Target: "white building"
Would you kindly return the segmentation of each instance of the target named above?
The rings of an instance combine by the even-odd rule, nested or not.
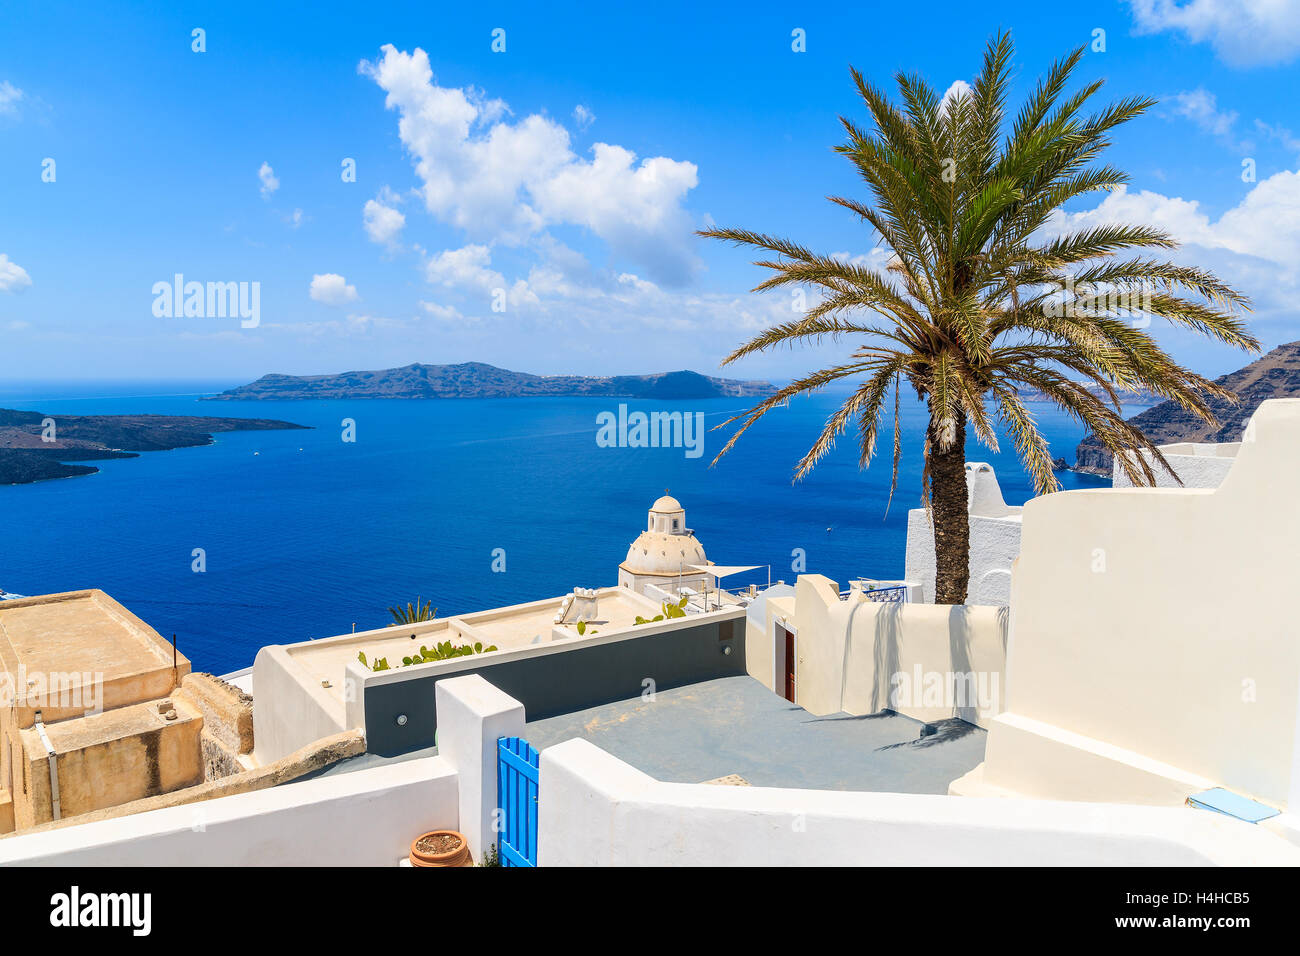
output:
[[[1175,473],[1182,482],[1181,487],[1209,489],[1218,488],[1231,468],[1241,447],[1241,443],[1196,443],[1186,442],[1158,446]],[[1179,482],[1157,463],[1151,462],[1156,481],[1154,487],[1179,487]],[[1116,460],[1112,466],[1113,487],[1119,488],[1134,487]]]
[[[1011,566],[1020,552],[1022,507],[1006,505],[992,466],[981,462],[967,462],[966,467],[970,524],[970,574],[967,603],[971,605],[1007,605],[1010,599]],[[921,584],[921,602],[933,603],[935,599],[936,564],[932,524],[924,508],[909,510],[906,552],[905,580]]]
[[[619,565],[618,585],[644,594],[648,585],[674,593],[682,586],[702,591],[711,582],[709,576],[694,567],[708,564],[703,547],[686,525],[684,508],[675,498],[665,495],[654,502],[648,513],[646,528],[629,547],[625,561]]]
[[[992,466],[981,462],[968,462],[966,466],[969,497],[970,533],[970,575],[967,603],[973,605],[1007,605],[1010,601],[1011,566],[1020,552],[1023,507],[1006,505]],[[1159,446],[1173,470],[1182,481],[1181,487],[1192,489],[1214,489],[1220,486],[1236,459],[1241,443],[1177,443]],[[932,603],[935,598],[935,563],[932,527],[924,508],[909,511],[905,579],[920,584],[921,602]],[[1179,487],[1178,481],[1154,461],[1152,465],[1158,488]],[[1112,473],[1114,488],[1134,487],[1116,461]]]

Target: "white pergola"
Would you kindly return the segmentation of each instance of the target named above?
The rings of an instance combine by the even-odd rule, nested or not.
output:
[[[716,582],[722,578],[749,571],[757,570],[766,566],[728,566],[712,564],[706,565],[693,565],[687,566],[694,570],[699,571],[715,578],[715,586],[719,587]],[[704,597],[704,604],[706,611],[708,608],[708,590],[706,581],[706,587]]]

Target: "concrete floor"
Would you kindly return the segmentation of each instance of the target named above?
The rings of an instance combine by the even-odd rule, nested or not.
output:
[[[959,720],[939,721],[935,735],[920,738],[922,723],[896,714],[815,716],[782,699],[748,676],[723,678],[659,692],[654,701],[627,700],[528,723],[524,735],[539,750],[575,737],[583,737],[651,776],[664,781],[697,783],[737,773],[753,786],[946,794],[948,784],[984,760],[985,731]]]

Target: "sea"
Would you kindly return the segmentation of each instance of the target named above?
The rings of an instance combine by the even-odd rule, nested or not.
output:
[[[557,596],[577,587],[610,586],[653,501],[667,491],[679,500],[710,561],[760,568],[724,581],[725,586],[793,580],[802,568],[841,582],[858,577],[896,578],[903,574],[907,511],[920,505],[924,407],[913,398],[902,401],[903,454],[895,497],[889,504],[891,430],[870,469],[859,470],[856,435],[847,432],[811,476],[794,483],[793,468],[845,394],[823,391],[769,412],[715,467],[709,465],[730,432],[710,430],[749,407],[746,398],[658,401],[569,398],[211,402],[201,400],[238,382],[99,382],[0,384],[0,406],[63,415],[151,413],[282,419],[311,427],[307,430],[220,433],[213,444],[100,462],[95,475],[0,488],[0,589],[23,596],[99,587],[179,646],[197,669],[222,674],[251,664],[258,648],[384,626],[391,606],[427,599],[442,616]],[[626,411],[701,413],[707,429],[701,455],[686,447],[635,447],[597,440],[602,413],[616,416],[622,403]],[[1034,492],[1009,440],[997,454],[971,441],[967,459],[993,464],[1008,504],[1023,504]],[[1030,406],[1055,455],[1071,460],[1085,429],[1046,403]],[[1057,475],[1066,489],[1109,486],[1109,480],[1064,471]]]

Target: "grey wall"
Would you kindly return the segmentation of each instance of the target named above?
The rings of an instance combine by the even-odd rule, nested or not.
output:
[[[641,696],[646,678],[654,681],[656,689],[665,689],[717,678],[745,674],[744,616],[635,637],[499,662],[484,661],[480,666],[372,685],[363,691],[368,753],[391,756],[433,746],[436,723],[434,686],[438,680],[476,673],[522,703],[529,721]],[[397,717],[405,714],[407,723],[399,727]]]

